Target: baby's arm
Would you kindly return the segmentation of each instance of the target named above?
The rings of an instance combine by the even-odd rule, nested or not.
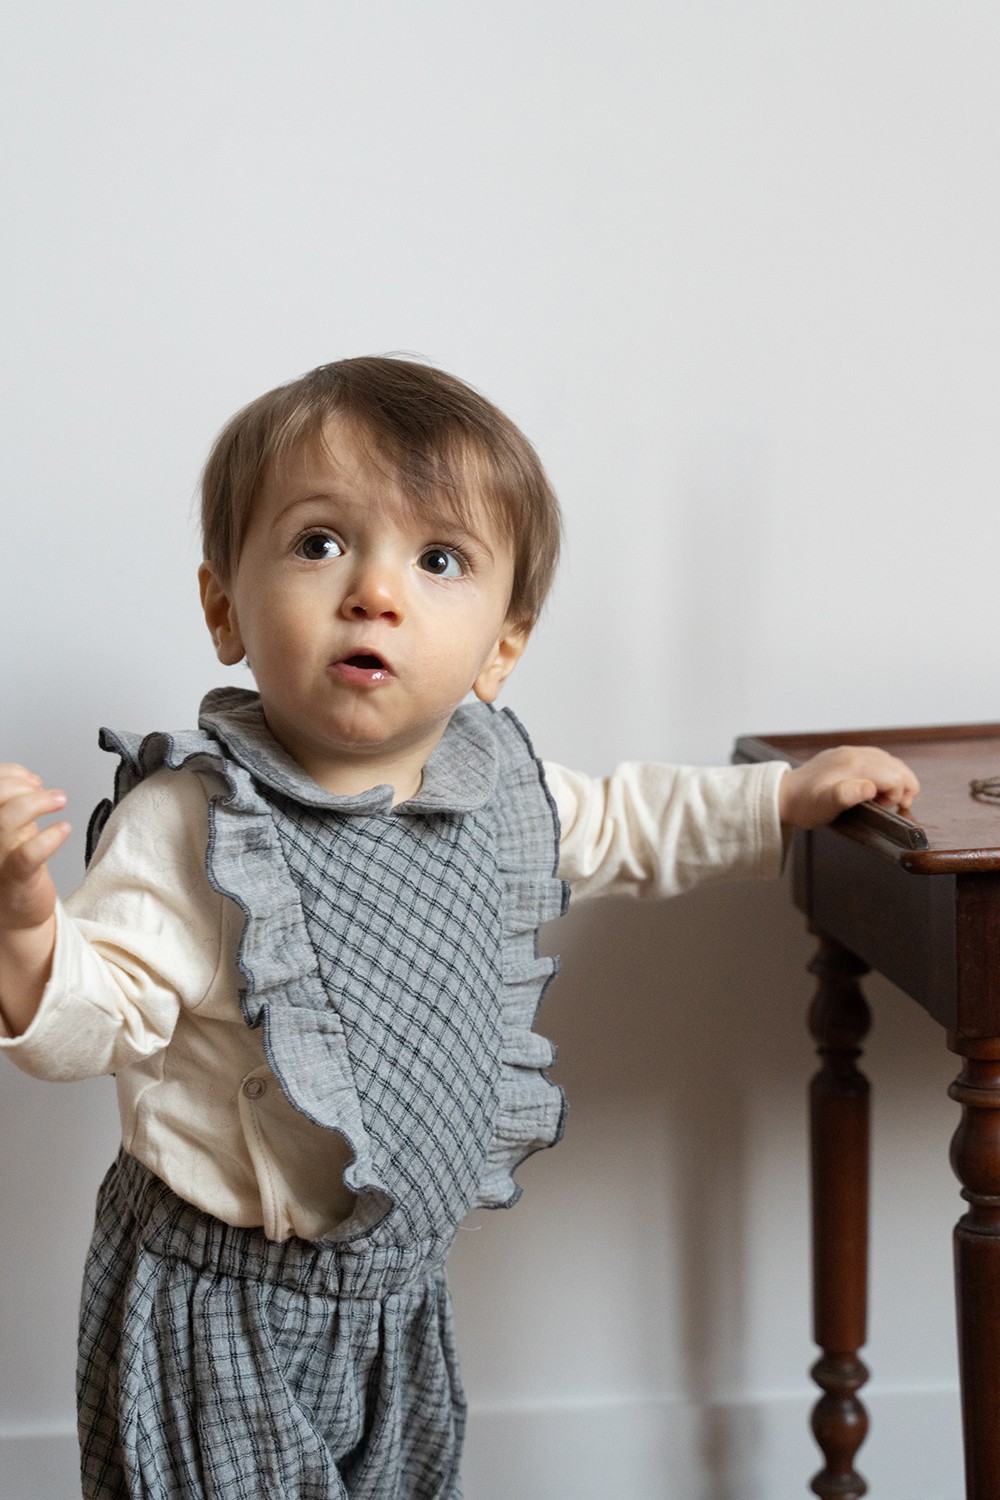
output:
[[[220,964],[224,898],[209,886],[205,865],[208,830],[208,797],[218,791],[213,778],[186,771],[161,770],[128,793],[108,820],[82,886],[55,909],[55,944],[50,956],[51,970],[34,1014],[17,1031],[4,1014],[0,1021],[0,1049],[24,1071],[42,1078],[67,1080],[118,1071],[161,1050],[170,1042],[181,1009],[198,1007],[209,993]]]
[[[67,800],[62,792],[43,788],[40,778],[17,764],[1,764],[0,769],[0,1010],[11,1035],[18,1035],[27,1029],[37,1010],[50,970],[56,930],[55,908],[56,892],[46,862],[66,840],[71,828],[63,820],[40,830],[36,819],[61,810]]]
[[[828,822],[848,807],[869,798],[906,810],[919,787],[910,769],[885,752],[867,747],[843,747],[818,754],[795,771],[777,761],[719,768],[703,768],[652,763],[624,763],[609,777],[596,779],[547,763],[544,771],[561,819],[559,874],[571,884],[575,899],[606,893],[664,897],[718,879],[776,875],[781,869],[784,839],[789,827],[811,827]]]
[[[559,875],[571,884],[574,900],[605,894],[669,897],[712,880],[778,875],[782,866],[783,844],[778,791],[788,773],[786,765],[776,762],[713,768],[634,762],[621,764],[609,777],[593,778],[546,762],[545,776],[556,803],[560,826]]]
[[[906,812],[919,791],[919,783],[914,773],[904,762],[880,749],[864,746],[844,746],[820,752],[784,776],[779,791],[779,813],[784,826],[808,829],[828,823],[846,809],[868,800]]]

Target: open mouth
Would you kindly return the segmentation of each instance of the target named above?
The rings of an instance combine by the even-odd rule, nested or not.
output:
[[[357,652],[348,655],[333,663],[329,669],[331,675],[347,683],[362,685],[374,685],[390,681],[393,676],[392,668],[376,653],[366,652]]]
[[[385,664],[378,655],[367,653],[359,653],[344,658],[345,663],[350,666],[366,670],[385,670]]]

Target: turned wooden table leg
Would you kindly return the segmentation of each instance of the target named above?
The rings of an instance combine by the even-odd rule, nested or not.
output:
[[[856,1500],[867,1492],[867,1484],[854,1467],[854,1458],[868,1431],[868,1416],[857,1394],[869,1373],[857,1355],[866,1338],[868,1254],[869,1084],[856,1065],[871,1017],[858,981],[869,967],[835,941],[821,936],[819,952],[809,968],[819,980],[808,1020],[822,1065],[812,1082],[810,1096],[814,1320],[814,1337],[822,1352],[811,1373],[823,1392],[813,1411],[812,1430],[826,1462],[810,1488],[824,1500]]]
[[[962,1107],[962,1117],[952,1143],[951,1162],[970,1208],[955,1227],[955,1265],[967,1500],[996,1500],[1000,1493],[1000,1039],[976,1040],[949,1038],[949,1046],[964,1058],[963,1070],[948,1092]]]

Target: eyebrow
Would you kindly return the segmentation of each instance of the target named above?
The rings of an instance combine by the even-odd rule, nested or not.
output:
[[[296,498],[287,502],[277,513],[274,519],[276,523],[281,521],[291,512],[303,506],[326,502],[343,503],[342,497],[335,492],[329,491],[316,491]]]

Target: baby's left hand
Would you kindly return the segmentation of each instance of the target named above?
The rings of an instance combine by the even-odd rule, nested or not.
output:
[[[919,781],[906,764],[883,750],[866,746],[843,746],[820,752],[784,776],[779,789],[779,812],[783,826],[808,829],[829,823],[844,810],[868,800],[906,813],[919,790]]]

